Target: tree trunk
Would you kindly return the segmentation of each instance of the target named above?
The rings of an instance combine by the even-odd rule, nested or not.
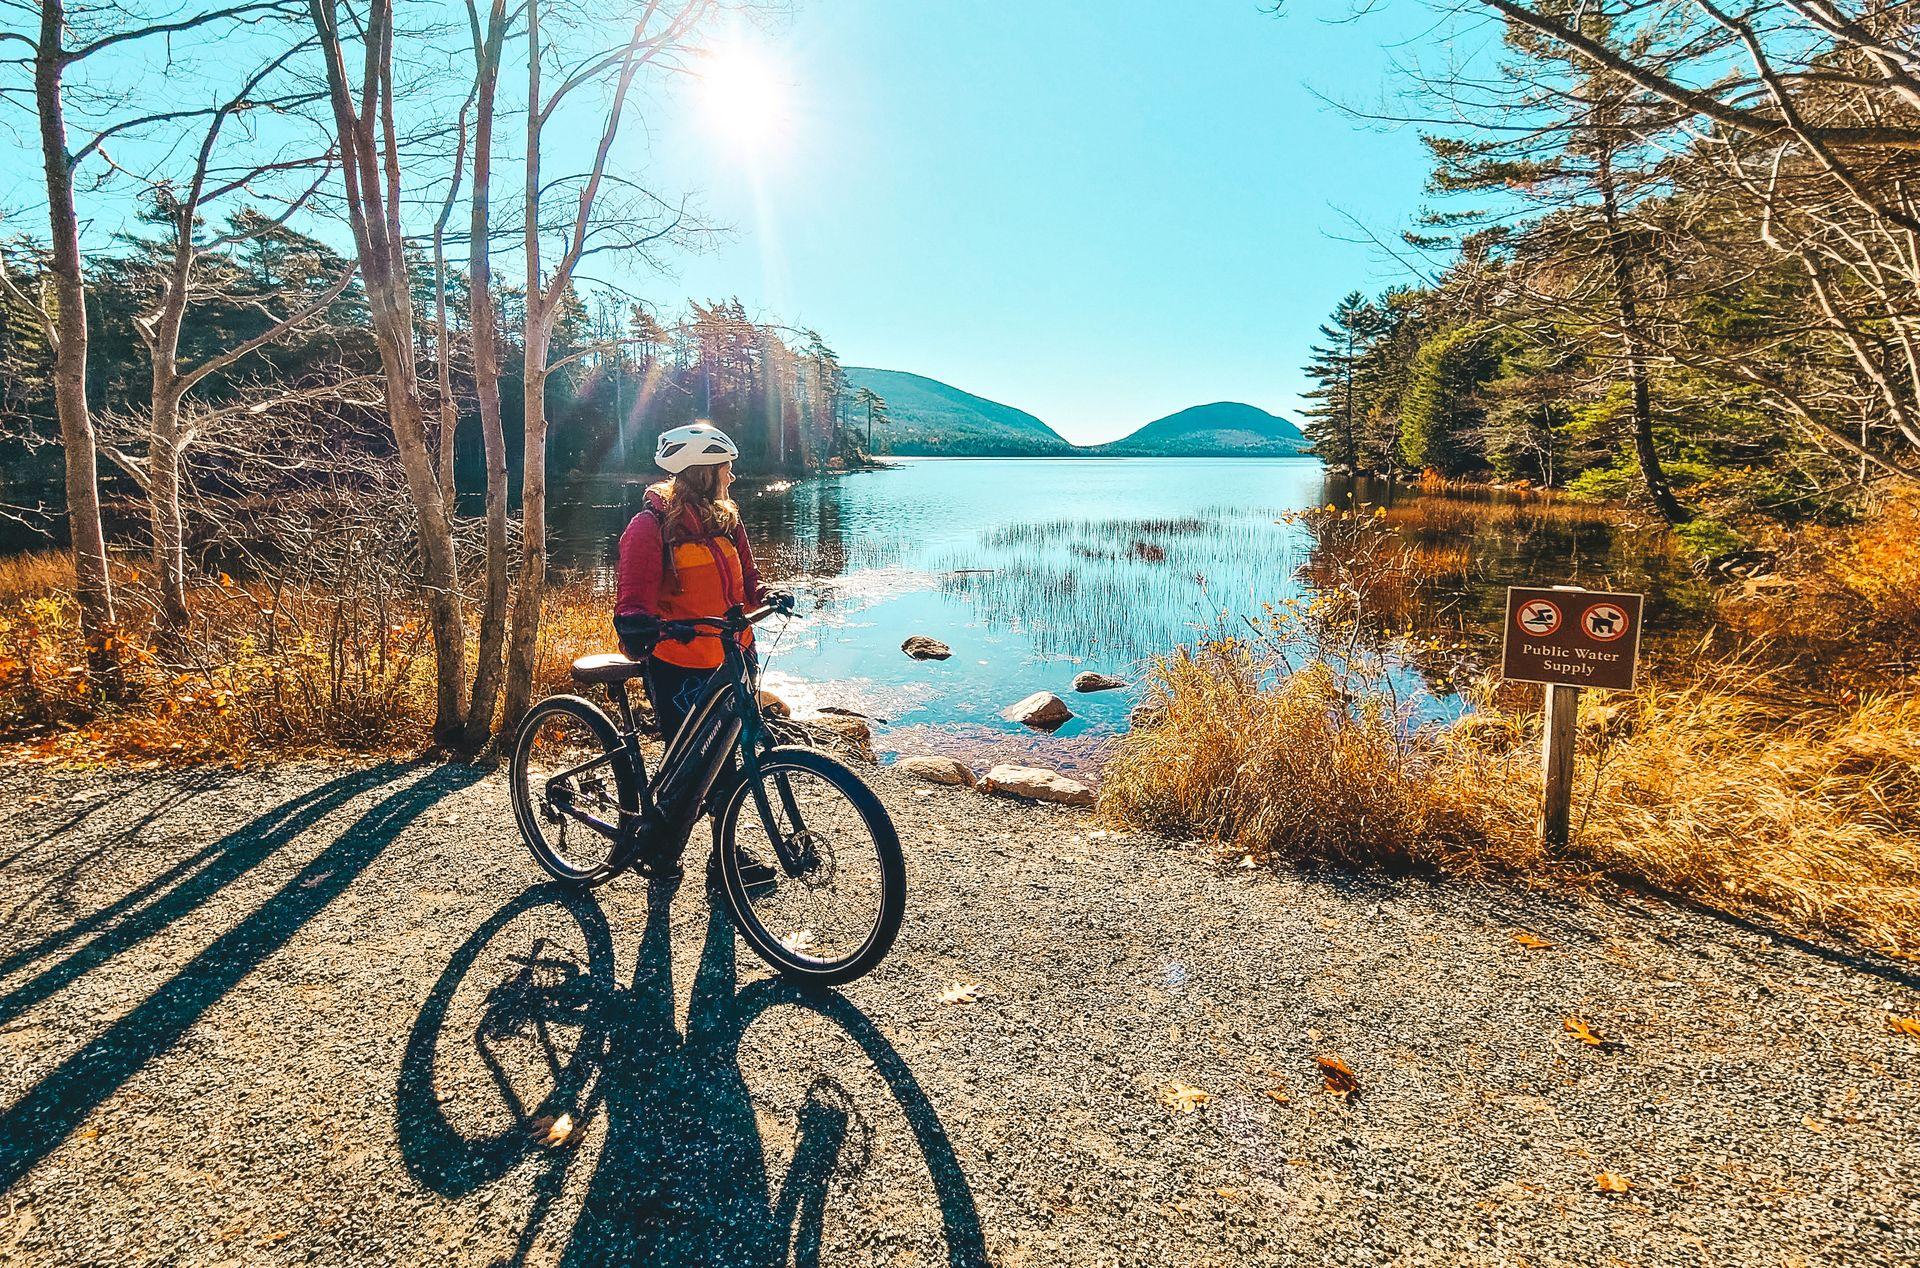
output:
[[[156,362],[148,447],[148,474],[147,495],[151,541],[150,562],[157,576],[168,654],[177,656],[184,651],[184,636],[189,624],[184,559],[184,535],[181,505],[181,468],[179,422],[179,400],[173,389],[171,369]]]
[[[502,723],[505,728],[516,727],[531,701],[533,663],[545,580],[545,456],[546,434],[545,391],[551,321],[547,290],[541,277],[539,224],[542,114],[540,0],[527,0],[528,99],[524,199],[524,246],[526,277],[523,384],[522,563],[513,603],[507,649]]]
[[[387,409],[418,529],[423,569],[423,591],[436,653],[434,740],[441,744],[456,744],[464,733],[465,627],[451,525],[426,436],[415,355],[413,307],[400,217],[401,167],[394,118],[392,67],[393,16],[391,0],[376,0],[363,14],[369,81],[361,85],[367,114],[359,114],[345,66],[333,0],[309,0],[325,63],[330,102],[335,119],[345,201],[359,256],[364,293],[381,360]]]
[[[476,106],[470,234],[470,332],[477,404],[481,422],[486,464],[484,592],[473,693],[468,714],[465,746],[476,751],[490,740],[503,672],[509,593],[508,476],[502,419],[497,323],[490,268],[491,226],[490,206],[491,146],[501,49],[507,23],[503,0],[495,0],[484,37],[476,33]]]
[[[121,684],[119,651],[114,640],[115,618],[99,500],[96,439],[87,396],[88,346],[86,298],[72,181],[72,169],[66,146],[62,85],[64,68],[64,0],[44,0],[34,76],[50,226],[51,268],[56,304],[53,380],[65,462],[65,493],[76,582],[75,589],[92,683],[102,694],[117,695]]]
[[[1691,514],[1676,498],[1665,475],[1654,442],[1646,348],[1640,321],[1631,250],[1619,221],[1610,157],[1604,146],[1599,152],[1598,173],[1606,231],[1606,247],[1611,265],[1623,350],[1626,358],[1632,402],[1634,450],[1649,498],[1662,518],[1670,525],[1685,523]]]

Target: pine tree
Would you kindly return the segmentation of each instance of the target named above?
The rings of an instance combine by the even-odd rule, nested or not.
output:
[[[1329,322],[1318,327],[1322,342],[1310,348],[1310,359],[1304,371],[1317,383],[1305,396],[1317,403],[1305,412],[1309,421],[1305,430],[1315,453],[1329,464],[1354,468],[1361,466],[1360,425],[1365,413],[1358,380],[1358,369],[1371,343],[1383,327],[1382,312],[1357,289],[1341,299]]]

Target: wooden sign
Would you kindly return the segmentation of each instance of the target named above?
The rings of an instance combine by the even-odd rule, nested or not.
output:
[[[1542,754],[1544,793],[1540,831],[1543,844],[1554,850],[1568,845],[1580,688],[1630,690],[1636,674],[1644,596],[1633,593],[1598,592],[1566,587],[1509,587],[1503,642],[1502,673],[1506,679],[1546,683]]]
[[[1508,679],[1564,686],[1625,690],[1634,685],[1639,648],[1643,600],[1642,594],[1587,591],[1570,587],[1509,587],[1502,655],[1502,676]]]

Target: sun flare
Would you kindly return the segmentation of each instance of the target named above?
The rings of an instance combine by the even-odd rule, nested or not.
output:
[[[758,47],[736,39],[708,50],[698,67],[702,108],[714,132],[729,145],[744,152],[762,152],[777,144],[785,134],[789,124],[787,96],[777,68]]]

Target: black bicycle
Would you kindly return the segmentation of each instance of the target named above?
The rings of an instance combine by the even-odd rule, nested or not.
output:
[[[736,605],[725,616],[664,623],[660,636],[685,643],[707,628],[719,633],[725,656],[705,695],[667,744],[651,780],[626,683],[643,674],[643,663],[618,655],[583,656],[571,666],[575,683],[604,686],[617,710],[619,725],[594,703],[575,694],[550,697],[533,706],[517,731],[511,765],[512,800],[517,821],[537,862],[554,878],[572,886],[598,886],[632,868],[646,875],[677,874],[692,830],[703,813],[713,820],[709,883],[723,895],[737,930],[759,955],[789,980],[818,986],[848,982],[875,967],[889,950],[904,916],[905,864],[895,827],[880,800],[845,764],[813,748],[782,742],[760,709],[756,667],[741,649],[739,635],[770,616],[791,612],[791,597],[782,596],[749,614]]]

